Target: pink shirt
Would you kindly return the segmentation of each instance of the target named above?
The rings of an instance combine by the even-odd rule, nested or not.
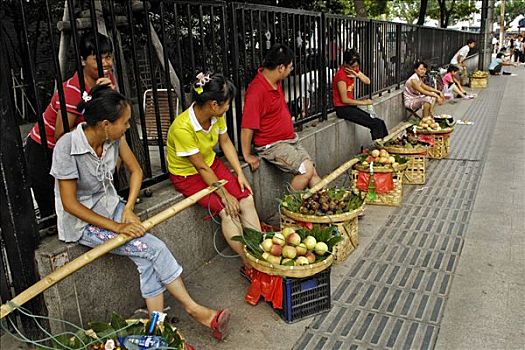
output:
[[[454,83],[452,72],[448,72],[443,78],[442,80],[444,85],[448,87],[451,83]]]

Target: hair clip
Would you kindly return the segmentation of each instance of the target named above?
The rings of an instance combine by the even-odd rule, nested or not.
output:
[[[89,95],[85,90],[82,95],[82,97],[83,101],[87,103],[88,102],[93,98],[91,97],[93,96]]]
[[[196,86],[198,87],[194,87],[194,89],[199,95],[203,93],[203,87],[201,86]]]
[[[211,80],[210,75],[211,74],[206,74],[206,75],[202,72],[200,72],[196,77],[198,81],[194,84],[197,86],[202,87],[206,86],[204,85]]]

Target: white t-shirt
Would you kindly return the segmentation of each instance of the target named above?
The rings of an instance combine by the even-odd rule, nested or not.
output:
[[[470,50],[470,46],[466,45],[461,48],[458,51],[452,58],[450,63],[453,64],[458,64],[458,56],[462,56],[461,61],[463,62],[467,56]]]

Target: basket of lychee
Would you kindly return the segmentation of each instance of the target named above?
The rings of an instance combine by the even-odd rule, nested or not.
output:
[[[403,171],[407,166],[408,158],[395,154],[391,154],[384,148],[382,149],[375,149],[370,151],[365,149],[362,153],[356,156],[360,161],[353,167],[357,170],[365,172],[396,172]]]
[[[443,118],[427,116],[428,117],[423,117],[420,121],[415,124],[417,133],[426,134],[442,134],[449,133],[453,131],[454,123],[450,118],[443,117]]]
[[[388,141],[384,145],[384,149],[388,152],[392,154],[404,154],[408,155],[419,154],[426,154],[428,147],[432,145],[432,140],[428,140],[432,136],[424,135],[418,135],[414,133],[410,130],[406,130],[394,138]]]
[[[269,274],[297,278],[312,276],[329,267],[333,262],[333,247],[343,239],[336,226],[321,227],[315,224],[310,231],[305,228],[295,229],[288,226],[279,232],[272,232],[262,233],[252,229],[245,229],[242,236],[233,237],[233,239],[244,243],[245,254],[250,265],[257,270]]]

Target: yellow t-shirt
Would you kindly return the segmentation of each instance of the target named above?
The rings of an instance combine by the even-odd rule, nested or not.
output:
[[[186,110],[176,117],[169,129],[167,139],[167,156],[168,168],[171,174],[182,176],[189,176],[199,173],[187,157],[191,156],[200,152],[206,164],[211,167],[216,155],[213,149],[218,141],[219,135],[227,132],[227,127],[225,117],[212,118],[209,130],[204,130],[196,118],[192,105]]]

